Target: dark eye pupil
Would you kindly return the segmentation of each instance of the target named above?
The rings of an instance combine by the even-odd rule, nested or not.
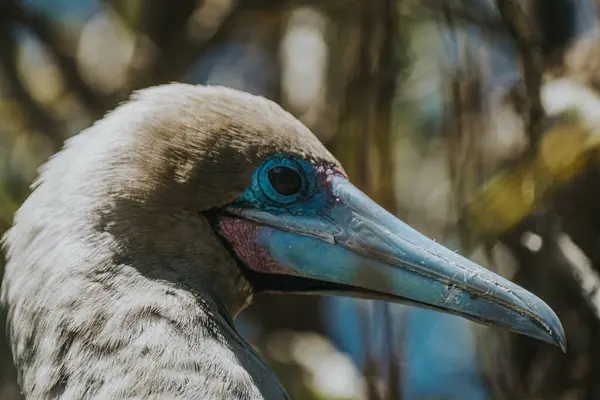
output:
[[[275,190],[282,195],[289,196],[298,192],[301,188],[301,178],[297,172],[290,168],[282,166],[278,166],[268,170],[268,177],[269,181]]]

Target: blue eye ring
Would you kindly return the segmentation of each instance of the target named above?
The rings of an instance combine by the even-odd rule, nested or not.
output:
[[[287,205],[298,201],[307,192],[307,179],[305,171],[295,160],[284,157],[273,157],[265,162],[260,169],[257,178],[258,187],[265,198],[274,203],[281,205]],[[282,182],[285,187],[276,187],[278,184],[277,179],[294,180],[290,182]]]
[[[330,201],[327,190],[322,190],[317,173],[314,162],[300,157],[287,154],[272,154],[262,161],[253,173],[249,187],[232,203],[239,207],[251,207],[268,211],[274,213],[291,213],[297,215],[306,215],[318,213]],[[269,179],[269,172],[275,168],[282,168],[294,174],[300,180],[289,187],[289,182],[285,182],[287,189],[282,193],[278,192]]]

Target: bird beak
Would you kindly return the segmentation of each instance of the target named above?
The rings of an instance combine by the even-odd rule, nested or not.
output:
[[[256,273],[273,277],[285,275],[299,281],[305,281],[307,287],[319,292],[333,291],[356,296],[405,303],[459,315],[476,322],[504,328],[554,344],[565,350],[566,338],[560,320],[550,307],[535,295],[435,242],[420,233],[390,214],[341,176],[333,176],[330,181],[333,200],[330,205],[309,215],[275,212],[254,208],[230,208],[228,212],[252,225],[253,240],[272,267],[249,267]]]

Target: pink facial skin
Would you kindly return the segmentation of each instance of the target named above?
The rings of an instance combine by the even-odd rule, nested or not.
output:
[[[290,271],[277,263],[271,258],[267,250],[258,244],[257,235],[261,227],[253,222],[247,220],[231,218],[222,218],[219,224],[220,231],[227,239],[231,244],[238,257],[251,269],[257,272],[273,274],[290,274]]]

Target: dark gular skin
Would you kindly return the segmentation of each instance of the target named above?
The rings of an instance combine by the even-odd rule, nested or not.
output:
[[[3,244],[7,259],[0,300],[8,312],[8,331],[23,393],[29,398],[73,398],[284,399],[288,397],[272,371],[236,331],[232,319],[250,303],[255,290],[298,289],[301,281],[305,287],[331,289],[366,297],[401,300],[403,294],[416,303],[494,323],[565,347],[563,328],[551,309],[535,296],[430,241],[380,209],[348,182],[342,167],[306,127],[274,103],[263,98],[226,88],[172,84],[138,91],[133,98],[72,139],[42,167],[33,192],[18,211]],[[280,209],[267,208],[249,191],[262,164],[281,154],[315,173],[315,187],[324,192],[315,194],[309,211],[289,205]],[[348,278],[345,267],[357,273]]]

